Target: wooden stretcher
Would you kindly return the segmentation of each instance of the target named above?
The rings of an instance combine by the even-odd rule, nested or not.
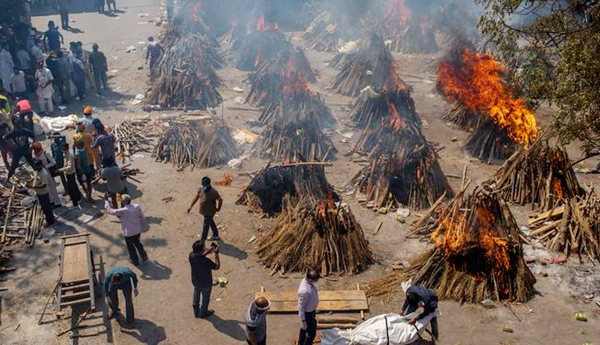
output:
[[[95,312],[95,291],[94,287],[95,267],[93,261],[93,255],[90,248],[89,239],[90,232],[80,234],[61,237],[62,241],[61,245],[59,282],[57,289],[57,298],[58,310],[68,307],[81,306],[86,306]]]
[[[357,283],[357,290],[327,291],[319,291],[319,303],[317,309],[318,312],[360,312],[362,317],[364,312],[370,310],[364,289],[362,291]],[[298,296],[297,291],[267,292],[261,286],[261,291],[255,293],[255,298],[262,297],[267,297],[271,304],[270,313],[298,313]]]

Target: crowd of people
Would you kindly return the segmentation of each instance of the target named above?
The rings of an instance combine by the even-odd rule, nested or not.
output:
[[[64,105],[75,99],[84,100],[91,90],[101,94],[109,89],[107,79],[108,63],[106,57],[99,49],[98,44],[93,44],[91,51],[84,50],[82,42],[70,42],[68,48],[64,46],[65,41],[63,36],[53,21],[48,21],[48,31],[42,32],[22,22],[16,24],[10,29],[8,38],[0,48],[0,94],[13,102],[25,98],[36,97],[41,115],[53,115],[55,105]]]

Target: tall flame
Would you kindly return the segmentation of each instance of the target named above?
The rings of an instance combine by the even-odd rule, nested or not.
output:
[[[257,23],[256,28],[259,31],[279,31],[281,30],[278,24],[277,23],[273,24],[271,24],[267,23],[264,15],[261,15],[258,19]]]
[[[383,24],[390,32],[394,32],[398,33],[408,26],[411,18],[412,12],[409,7],[405,4],[404,0],[390,0],[386,13],[381,20]]]
[[[464,48],[462,54],[462,60],[460,64],[454,64],[447,62],[440,63],[438,67],[438,84],[442,89],[445,96],[448,100],[458,102],[464,106],[479,113],[487,115],[499,126],[507,131],[509,137],[517,143],[527,146],[535,141],[537,137],[537,127],[536,120],[532,111],[528,109],[521,98],[516,98],[502,78],[505,69],[490,55],[472,52],[468,48]]]

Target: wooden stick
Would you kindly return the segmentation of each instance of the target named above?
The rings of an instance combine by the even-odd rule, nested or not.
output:
[[[82,320],[85,319],[85,318],[91,310],[91,308],[88,308],[82,316],[80,316],[73,326],[70,328],[57,334],[57,337],[59,337],[67,333],[68,332],[73,330],[77,328]]]
[[[9,201],[6,209],[5,216],[5,220],[2,235],[1,242],[4,243],[6,242],[6,233],[9,220],[10,216],[10,211],[12,204],[15,192],[15,190],[16,186],[14,184],[11,189],[11,191]]]
[[[38,325],[40,325],[42,324],[42,320],[45,314],[45,312],[49,304],[52,297],[55,293],[61,282],[61,277],[56,283],[52,291],[47,300],[43,310],[38,321]]]

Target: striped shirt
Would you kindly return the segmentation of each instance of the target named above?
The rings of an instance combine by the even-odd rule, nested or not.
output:
[[[245,319],[246,323],[246,334],[249,339],[250,332],[254,333],[255,339],[259,343],[266,339],[267,331],[266,317],[266,313],[258,313],[255,307],[257,302],[253,301],[248,308]]]
[[[101,147],[102,158],[104,159],[115,156],[115,142],[116,140],[114,134],[101,134],[95,139],[93,147],[96,148]]]
[[[105,279],[104,284],[104,290],[106,295],[108,295],[109,291],[113,289],[122,289],[123,291],[127,291],[131,290],[131,285],[133,282],[133,288],[136,289],[138,281],[137,275],[130,269],[125,267],[117,266],[113,266],[108,272]],[[111,284],[111,278],[116,274],[121,274],[122,278],[121,283],[122,284],[116,285]]]

